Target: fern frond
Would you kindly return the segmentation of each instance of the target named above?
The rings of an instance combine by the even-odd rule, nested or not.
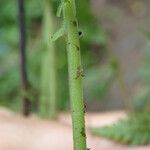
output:
[[[150,120],[149,113],[144,113],[140,114],[136,114],[136,116],[129,116],[129,118],[118,122],[118,123],[115,124],[110,126],[99,128],[92,128],[91,131],[94,134],[98,136],[103,136],[112,140],[117,141],[121,143],[127,144],[130,145],[139,145],[150,144]]]

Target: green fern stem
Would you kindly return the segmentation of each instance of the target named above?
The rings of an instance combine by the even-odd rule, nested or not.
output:
[[[73,0],[65,0],[63,7],[64,19],[65,19],[67,36],[67,48],[68,62],[69,82],[70,93],[71,105],[72,118],[73,132],[74,146],[74,150],[86,150],[86,139],[85,128],[84,111],[85,113],[84,106],[83,96],[82,81],[82,75],[83,77],[81,62],[80,49],[80,45],[78,31],[78,24],[76,16],[76,8],[75,1]]]

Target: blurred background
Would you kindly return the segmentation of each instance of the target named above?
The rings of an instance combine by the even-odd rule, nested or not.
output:
[[[79,20],[79,29],[82,33],[81,40],[81,45],[82,61],[85,74],[84,83],[84,95],[88,111],[116,110],[126,108],[128,104],[132,102],[133,99],[144,98],[142,99],[148,98],[149,90],[149,77],[150,73],[149,66],[150,49],[149,44],[150,32],[149,27],[150,23],[149,14],[149,1],[137,0],[130,1],[130,0],[121,1],[113,0],[101,0],[99,1],[94,0],[90,1],[77,2],[77,7],[78,9],[77,16]],[[21,100],[20,81],[20,68],[19,33],[18,8],[17,1],[7,0],[8,1],[1,0],[0,3],[0,79],[0,104],[16,111],[20,111]],[[43,1],[37,0],[25,0],[26,23],[26,33],[27,39],[26,46],[27,68],[28,80],[30,88],[30,111],[34,112],[39,110],[38,109],[40,99],[41,83],[42,61],[45,50],[43,39],[43,27],[44,9]],[[63,37],[56,42],[55,50],[56,56],[55,55],[57,86],[57,102],[59,110],[68,110],[69,104],[67,70],[67,59],[64,42],[65,38]],[[57,10],[58,2],[52,0],[51,4],[53,17],[55,23],[56,29],[49,34],[49,38],[60,27],[61,19],[55,17],[55,15]],[[51,67],[48,65],[47,70]]]
[[[52,0],[24,0],[24,9],[17,4],[22,0],[0,0],[0,107],[0,121],[1,123],[0,130],[6,133],[1,132],[0,136],[5,140],[0,141],[0,150],[2,144],[6,147],[8,141],[16,141],[11,145],[11,149],[18,150],[18,145],[12,145],[19,140],[22,134],[25,140],[20,141],[32,146],[26,149],[23,143],[19,150],[30,149],[35,150],[59,149],[57,141],[58,139],[57,135],[64,136],[66,144],[60,139],[59,143],[66,146],[60,149],[71,149],[71,124],[68,118],[68,113],[70,110],[68,79],[68,73],[66,47],[66,34],[60,38],[57,37],[63,33],[59,29],[63,23],[62,17],[55,17],[61,15],[58,8],[60,1]],[[84,97],[87,114],[87,127],[96,127],[109,124],[121,118],[129,118],[128,121],[108,130],[108,128],[100,129],[100,135],[119,140],[122,142],[135,145],[150,143],[149,115],[150,107],[150,16],[150,1],[145,0],[76,0],[77,8],[77,17],[79,21],[79,33],[81,45],[81,49],[82,63],[84,72],[83,85]],[[103,149],[118,149],[123,150],[122,146],[117,147],[112,143],[97,139],[88,132],[88,144],[96,150]],[[39,118],[36,120],[37,115],[49,119],[49,117],[53,118],[58,118],[59,124],[56,122],[42,122]],[[21,113],[26,116],[30,114],[35,116],[25,120],[15,117]],[[51,42],[53,35],[58,41]],[[93,133],[98,134],[99,131],[94,129]],[[131,117],[131,112],[134,112],[134,119]],[[9,112],[2,113],[4,108]],[[126,110],[130,111],[129,116],[125,112]],[[49,138],[51,141],[51,146],[49,143]],[[117,132],[118,136],[114,136]],[[16,137],[13,137],[15,132]]]

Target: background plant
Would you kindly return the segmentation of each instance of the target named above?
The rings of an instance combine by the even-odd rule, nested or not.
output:
[[[0,3],[1,14],[0,15],[1,19],[0,24],[0,53],[1,61],[0,82],[0,103],[4,105],[12,108],[15,110],[19,110],[20,102],[19,84],[19,80],[18,47],[18,31],[17,12],[17,8],[16,1],[12,1],[10,0],[6,1],[2,0]],[[39,96],[40,91],[41,67],[41,57],[45,51],[43,46],[42,39],[42,18],[43,14],[42,9],[42,2],[39,0],[27,0],[25,4],[26,12],[26,17],[27,23],[26,22],[27,31],[27,57],[30,88],[30,93],[29,95],[31,103],[30,109],[37,112],[38,103],[40,95]],[[91,10],[89,1],[81,1],[77,0],[77,6],[78,10],[77,17],[79,18],[80,26],[79,32],[82,32],[81,41],[81,45],[82,49],[81,53],[83,56],[83,65],[86,71],[90,76],[90,70],[92,70],[92,66],[99,69],[99,63],[97,60],[102,57],[100,52],[97,56],[95,60],[94,50],[95,50],[104,52],[107,48],[107,39],[106,34],[103,29],[99,24],[93,14]],[[59,61],[56,62],[56,66],[58,73],[62,78],[57,78],[59,90],[57,96],[58,100],[58,108],[61,110],[65,110],[69,107],[68,94],[68,82],[66,82],[68,77],[67,72],[67,57],[65,51],[65,45],[62,40],[58,40],[56,48]],[[56,14],[58,3],[58,1],[52,1],[53,9],[53,14]],[[88,25],[84,23],[84,17],[88,18],[88,22],[94,21],[94,24]],[[94,91],[102,91],[97,89],[100,87],[93,88]],[[90,80],[85,82],[90,86]],[[92,99],[96,98],[89,94],[85,97],[89,95]],[[96,77],[98,80],[102,80],[100,78]],[[84,14],[82,10],[84,6]],[[61,20],[58,20],[57,24]],[[92,47],[98,47],[95,49]]]
[[[55,54],[56,52],[54,43],[50,42],[50,40],[49,36],[53,34],[54,26],[55,26],[55,22],[53,17],[53,13],[51,3],[52,5],[51,1],[47,0],[45,0],[43,3],[43,13],[44,11],[43,24],[43,45],[45,49],[42,57],[41,78],[41,96],[39,104],[40,110],[40,114],[45,117],[49,117],[53,119],[56,118],[56,106],[57,108],[56,101],[57,101],[56,96],[56,88],[57,84],[56,79],[56,59]]]
[[[150,127],[150,120],[149,116],[150,108],[150,86],[149,82],[150,74],[150,68],[149,70],[150,62],[149,60],[150,56],[150,48],[149,41],[143,53],[144,62],[139,70],[138,76],[140,89],[137,92],[133,98],[132,102],[132,111],[130,111],[127,117],[127,119],[122,120],[112,125],[100,128],[96,128],[92,129],[91,130],[92,133],[99,136],[103,136],[119,142],[131,145],[142,145],[149,144],[150,142],[150,136],[149,134],[150,130],[149,125]],[[149,38],[149,31],[145,33]]]

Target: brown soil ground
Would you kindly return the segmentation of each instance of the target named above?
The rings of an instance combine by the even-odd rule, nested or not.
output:
[[[61,114],[58,119],[57,121],[42,120],[37,117],[38,116],[32,115],[32,116],[28,118],[24,118],[21,116],[17,114],[15,114],[1,107],[0,112],[0,150],[72,150],[72,139],[71,120],[69,115],[67,114]],[[130,147],[113,142],[104,138],[102,138],[91,135],[87,128],[87,143],[88,147],[92,150],[150,150],[150,146],[136,147]],[[86,115],[86,123],[87,127],[94,127],[101,126],[113,123],[113,122],[125,117],[125,113],[122,111],[117,111],[119,112],[97,113],[90,113]]]

